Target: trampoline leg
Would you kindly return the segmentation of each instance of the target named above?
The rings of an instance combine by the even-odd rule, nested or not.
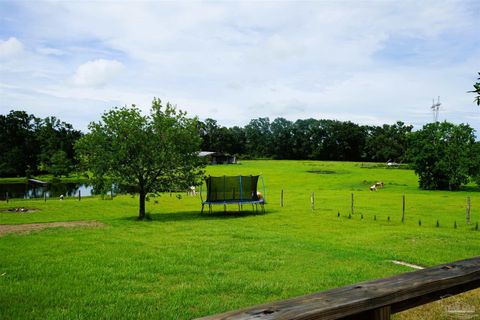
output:
[[[224,213],[226,213],[226,204],[224,204]]]
[[[254,204],[252,202],[252,210],[254,213],[255,207],[254,209]]]
[[[255,207],[255,212],[258,213],[258,205],[256,202]]]
[[[239,213],[241,210],[241,204],[239,202],[238,205]]]
[[[209,204],[209,213],[212,213],[212,206],[213,205]]]
[[[262,213],[265,213],[264,205],[262,202],[261,206],[262,210]]]

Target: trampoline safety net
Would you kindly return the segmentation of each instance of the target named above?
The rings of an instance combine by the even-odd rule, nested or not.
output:
[[[224,176],[222,177],[209,177],[206,179],[207,191],[207,196],[206,203],[231,202],[253,202],[259,201],[257,194],[257,184],[260,176]]]

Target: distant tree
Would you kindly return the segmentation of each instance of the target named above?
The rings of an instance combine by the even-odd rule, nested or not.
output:
[[[271,147],[272,154],[275,159],[292,159],[293,155],[292,144],[293,130],[293,126],[292,122],[287,120],[283,118],[276,118],[271,124],[271,141],[272,149]]]
[[[321,125],[326,133],[322,143],[321,155],[321,159],[326,160],[354,161],[358,161],[362,160],[366,137],[366,127],[360,126],[349,121],[345,122],[334,120],[321,120]]]
[[[230,144],[230,148],[226,151],[232,155],[240,155],[245,154],[246,150],[246,141],[245,130],[242,128],[238,126],[233,126],[235,127],[228,128],[229,134],[229,136],[232,142]]]
[[[201,140],[198,134],[197,122],[196,118],[192,119],[186,117],[186,113],[177,109],[169,103],[164,106],[159,99],[154,98],[149,116],[144,116],[136,106],[115,108],[103,114],[102,121],[96,123],[92,122],[89,126],[90,132],[81,138],[76,145],[78,157],[85,168],[92,172],[94,178],[103,182],[106,177],[119,184],[134,185],[139,195],[139,219],[145,219],[145,201],[147,193],[153,193],[175,188],[185,188],[196,183],[203,172],[203,161],[198,155],[200,148]]]
[[[199,132],[200,136],[202,139],[201,149],[205,151],[223,152],[223,148],[222,141],[220,135],[220,131],[221,127],[218,125],[216,120],[210,118],[206,118],[205,122],[198,122]]]
[[[392,125],[385,124],[382,126],[369,127],[369,132],[367,137],[365,146],[366,156],[368,160],[383,162],[391,159],[392,161],[401,162],[405,160],[407,150],[408,134],[412,131],[413,127],[412,125],[405,125],[402,121],[398,121]]]
[[[0,177],[11,176],[23,176],[32,174],[36,167],[38,152],[39,148],[35,138],[36,124],[37,119],[32,115],[30,115],[23,111],[16,111],[12,110],[8,115],[0,115]]]
[[[471,169],[470,174],[472,178],[480,188],[480,141],[477,141],[473,147],[472,158],[472,165]]]
[[[477,82],[472,86],[474,86],[474,90],[468,92],[472,93],[476,93],[477,96],[476,96],[474,100],[477,104],[479,107],[480,105],[480,77],[479,77]],[[478,72],[479,76],[480,76],[480,71],[479,74]]]
[[[300,119],[295,121],[292,130],[292,147],[293,159],[320,159],[322,145],[325,137],[325,133],[324,129],[321,125],[321,121],[311,118],[307,119]]]
[[[272,148],[271,141],[271,133],[270,122],[268,117],[264,118],[252,119],[249,124],[245,126],[245,131],[247,152],[253,157],[272,157],[271,148]]]
[[[197,125],[199,133],[202,139],[201,149],[205,151],[224,152],[233,155],[238,155],[244,153],[245,149],[245,137],[243,129],[237,127],[229,128],[218,125],[217,121],[208,117],[204,122],[198,121],[198,125]]]
[[[475,174],[474,151],[475,140],[474,131],[470,126],[464,124],[456,125],[446,122],[437,122],[425,125],[422,129],[411,134],[409,138],[409,155],[413,162],[414,168],[416,173],[419,177],[419,184],[421,189],[437,190],[458,190],[462,184],[468,183],[469,175]]]
[[[52,156],[59,151],[63,151],[67,160],[72,164],[76,163],[74,149],[74,144],[83,134],[79,131],[74,129],[72,125],[61,121],[55,117],[51,116],[44,119],[37,119],[37,128],[35,136],[40,149],[40,153],[38,159],[38,168],[42,171],[49,171],[49,168],[57,167],[58,163],[52,166]],[[72,169],[71,164],[68,168]]]
[[[58,150],[52,155],[47,169],[49,173],[53,174],[55,178],[56,177],[59,177],[68,175],[71,172],[72,168],[72,164],[71,160],[67,157],[67,153],[66,152],[62,150]]]

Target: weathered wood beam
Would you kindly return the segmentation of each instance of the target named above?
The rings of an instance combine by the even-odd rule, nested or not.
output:
[[[389,319],[391,314],[437,300],[443,297],[453,295],[480,287],[480,257],[473,258],[449,263],[386,278],[369,281],[286,300],[273,302],[226,313],[201,318],[201,320],[278,320],[282,319],[299,320],[332,319]]]

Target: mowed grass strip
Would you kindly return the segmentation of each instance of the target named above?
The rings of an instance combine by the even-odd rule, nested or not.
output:
[[[1,202],[0,208],[29,207],[40,209],[31,213],[0,212],[0,224],[14,224],[65,221],[101,221],[106,227],[72,229],[56,228],[31,233],[27,235],[11,234],[0,237],[0,319],[59,318],[128,318],[188,319],[270,301],[282,299],[413,270],[404,266],[393,264],[390,260],[400,260],[424,266],[429,266],[479,255],[480,233],[474,229],[480,214],[479,192],[473,185],[460,192],[418,191],[416,178],[411,170],[379,168],[363,168],[361,163],[316,162],[312,161],[244,161],[240,165],[210,166],[207,173],[214,175],[263,174],[265,180],[267,205],[265,214],[255,213],[249,205],[239,212],[236,205],[228,206],[228,212],[223,214],[223,206],[215,206],[213,214],[200,214],[200,199],[183,194],[164,194],[149,201],[147,207],[151,220],[137,222],[138,197],[120,196],[112,200],[101,200],[97,197],[65,200],[13,200],[8,204]],[[467,196],[471,197],[471,225],[465,224],[465,208]],[[386,187],[372,193],[368,187],[377,181],[383,181]],[[403,194],[406,198],[405,222],[401,222]],[[280,191],[284,189],[284,208],[280,207]],[[315,209],[311,210],[310,197],[315,192]],[[351,196],[353,192],[355,208],[351,215]]]

